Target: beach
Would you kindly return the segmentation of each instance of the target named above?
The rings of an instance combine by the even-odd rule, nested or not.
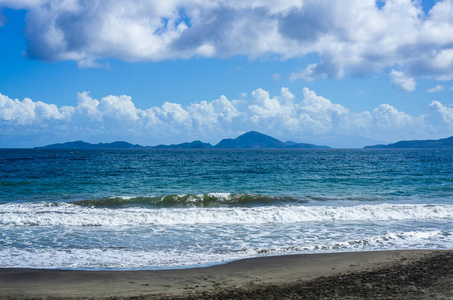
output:
[[[128,299],[368,299],[453,299],[453,251],[445,250],[404,250],[402,251],[379,251],[275,256],[246,259],[208,267],[163,270],[118,271],[47,270],[43,269],[0,269],[0,299],[67,299],[113,299],[117,298]]]

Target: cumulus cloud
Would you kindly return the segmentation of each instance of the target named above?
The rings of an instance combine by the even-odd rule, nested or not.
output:
[[[390,74],[391,81],[394,85],[398,86],[401,90],[411,92],[415,90],[416,83],[414,79],[410,77],[408,77],[405,73],[400,71],[392,70]]]
[[[286,88],[282,88],[279,95],[272,96],[268,91],[261,89],[256,90],[242,100],[230,100],[223,96],[211,101],[195,102],[187,106],[170,102],[144,109],[138,109],[128,95],[111,95],[95,100],[88,92],[78,93],[76,106],[58,106],[27,98],[19,100],[0,94],[0,143],[4,144],[6,139],[16,136],[52,137],[48,142],[82,139],[95,142],[121,139],[146,145],[189,141],[199,139],[216,144],[221,138],[233,137],[250,130],[257,130],[284,139],[309,142],[325,138],[346,140],[360,138],[392,142],[401,139],[425,138],[449,135],[453,129],[453,109],[444,105],[438,101],[434,101],[427,107],[426,114],[414,117],[387,104],[382,104],[369,111],[355,112],[320,95],[305,87],[298,97]],[[33,137],[28,142],[33,143]]]
[[[25,31],[28,43],[26,54],[30,57],[47,61],[75,60],[80,67],[93,67],[106,66],[98,60],[113,58],[129,61],[159,61],[169,59],[199,57],[225,57],[244,55],[252,58],[273,56],[288,59],[313,54],[317,55],[319,61],[306,66],[299,66],[303,71],[291,75],[292,80],[310,80],[330,77],[340,78],[348,74],[359,76],[391,69],[404,69],[407,80],[398,83],[404,90],[414,89],[414,83],[409,79],[418,76],[430,76],[440,80],[453,80],[453,0],[438,0],[426,14],[418,1],[404,0],[389,0],[378,7],[375,0],[349,0],[345,2],[334,0],[317,1],[313,0],[271,1],[266,0],[246,1],[202,0],[133,0],[62,1],[40,0],[0,0],[0,6],[28,10]],[[404,80],[393,70],[394,80]]]
[[[67,107],[67,106],[59,108],[53,104],[47,104],[40,101],[35,102],[28,98],[26,98],[21,101],[17,99],[11,99],[8,97],[0,94],[0,120],[5,124],[18,126],[39,125],[49,121],[68,121],[74,110],[72,107]]]
[[[430,105],[431,112],[430,116],[433,123],[438,125],[445,126],[447,130],[451,130],[453,127],[453,108],[446,107],[441,103],[438,101],[433,101]]]

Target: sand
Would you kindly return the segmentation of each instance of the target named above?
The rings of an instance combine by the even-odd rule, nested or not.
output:
[[[453,299],[453,251],[415,250],[411,251],[389,251],[294,255],[252,258],[204,268],[146,271],[82,271],[19,269],[0,269],[0,299],[87,299],[255,299]]]

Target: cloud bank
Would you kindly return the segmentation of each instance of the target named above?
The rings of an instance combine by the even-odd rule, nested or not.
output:
[[[177,143],[198,139],[216,144],[221,138],[234,137],[247,131],[256,130],[285,140],[290,139],[300,142],[324,142],[331,146],[364,146],[363,141],[368,140],[391,142],[403,139],[437,138],[450,136],[453,129],[453,108],[448,107],[437,101],[433,101],[426,109],[426,114],[415,116],[409,115],[388,104],[382,104],[370,111],[354,112],[319,95],[307,88],[302,89],[301,97],[297,97],[286,88],[282,88],[279,96],[272,96],[264,89],[256,89],[247,100],[230,100],[223,96],[211,101],[201,101],[185,106],[176,103],[166,102],[159,106],[154,106],[147,109],[137,109],[130,96],[107,96],[99,100],[92,98],[88,92],[78,93],[76,106],[58,106],[27,98],[19,100],[0,94],[0,143],[4,147],[14,147],[13,141],[16,136],[30,144],[21,146],[35,146],[39,143],[50,143],[82,139],[93,142],[124,140],[145,145],[156,145],[162,143]]]
[[[223,58],[240,55],[252,58],[275,57],[282,59],[302,57],[308,54],[317,54],[319,61],[306,66],[291,75],[292,80],[312,80],[320,78],[340,78],[346,75],[361,76],[376,72],[389,72],[392,81],[406,91],[415,89],[415,77],[426,76],[440,80],[453,80],[453,0],[438,0],[426,14],[418,1],[404,0],[388,0],[382,5],[382,0],[323,0],[276,0],[231,1],[219,0],[118,0],[114,1],[106,0],[0,0],[0,6],[28,10],[25,31],[28,43],[26,56],[45,61],[74,60],[81,67],[104,67],[105,59],[114,58],[132,62],[139,61],[159,61],[171,59],[188,59],[194,57],[214,57]],[[0,26],[6,22],[4,18],[0,18]]]

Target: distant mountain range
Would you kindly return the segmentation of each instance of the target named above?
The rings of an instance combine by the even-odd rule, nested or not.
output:
[[[70,142],[53,144],[42,147],[35,147],[35,149],[124,149],[141,148],[145,147],[138,145],[134,145],[123,141],[119,141],[110,143],[103,143],[93,144],[82,141],[73,141],[75,142]]]
[[[453,135],[452,137],[436,140],[419,140],[405,141],[401,141],[394,143],[386,145],[381,145],[367,146],[363,148],[453,148]]]
[[[157,146],[151,147],[149,148],[162,149],[206,149],[213,148],[213,146],[209,143],[204,143],[198,140],[196,141],[183,143],[179,144],[165,145],[159,145]]]
[[[234,139],[223,139],[218,144],[214,145],[197,140],[198,141],[189,142],[178,144],[151,146],[143,146],[136,144],[131,144],[123,141],[119,141],[111,143],[103,143],[93,144],[82,141],[78,141],[55,144],[48,145],[43,147],[35,147],[38,149],[138,149],[142,148],[155,149],[241,149],[327,149],[331,147],[302,143],[298,143],[290,141],[284,142],[270,136],[254,131],[250,131]],[[368,149],[385,148],[453,148],[453,135],[452,137],[436,140],[423,140],[401,141],[386,145],[381,144],[363,147]]]
[[[102,143],[92,144],[81,141],[53,144],[42,147],[35,147],[39,149],[128,149],[137,148],[172,149],[209,149],[213,148],[220,149],[299,149],[327,149],[331,147],[302,143],[298,143],[290,141],[284,142],[267,135],[254,131],[250,131],[234,139],[224,139],[214,146],[208,143],[204,143],[200,141],[196,141],[178,144],[166,145],[161,145],[150,147],[146,147],[139,145],[135,145],[125,142]]]

